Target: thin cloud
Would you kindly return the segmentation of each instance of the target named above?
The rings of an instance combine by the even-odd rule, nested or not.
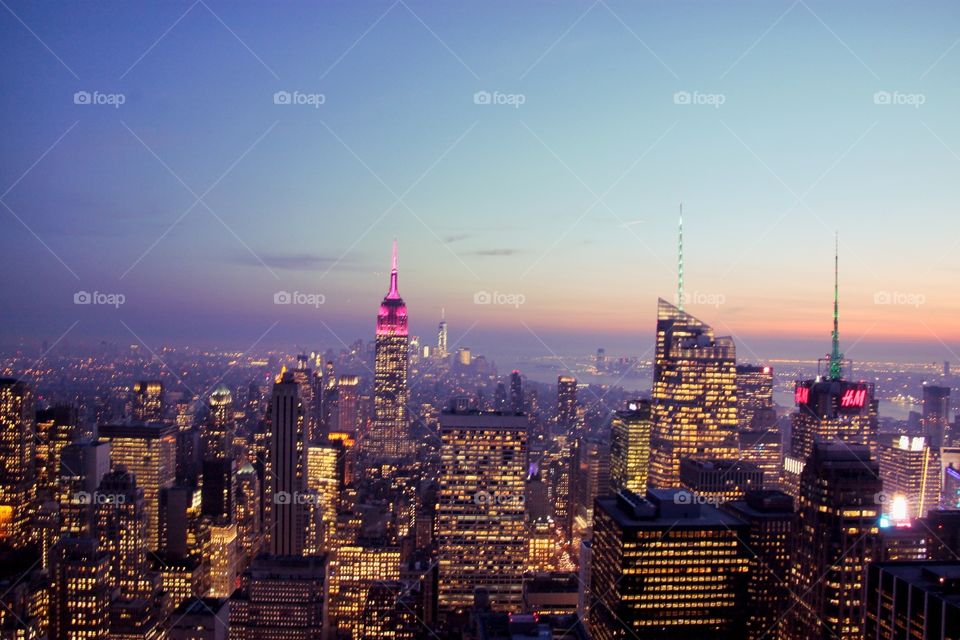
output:
[[[338,261],[337,257],[327,256],[310,253],[294,253],[288,254],[266,253],[259,253],[259,257],[269,268],[292,271],[317,271],[329,268],[336,263],[337,268],[354,269],[354,265],[345,260]],[[261,262],[248,253],[231,256],[229,262],[244,266],[262,266]]]

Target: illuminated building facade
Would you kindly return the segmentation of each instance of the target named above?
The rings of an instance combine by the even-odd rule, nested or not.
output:
[[[789,569],[794,517],[794,500],[782,491],[749,491],[743,499],[728,503],[722,508],[749,525],[745,542],[751,553],[748,588],[747,640],[760,640],[776,636],[778,623],[790,602],[790,595],[786,579]]]
[[[773,368],[766,365],[736,365],[736,379],[738,422],[741,429],[764,427],[770,426],[770,412],[775,416],[773,397]]]
[[[99,425],[99,437],[110,444],[110,455],[113,468],[122,466],[136,478],[137,486],[143,490],[147,524],[146,541],[149,549],[157,549],[159,545],[159,494],[162,489],[174,485],[176,470],[176,428],[173,424],[146,423],[129,425]]]
[[[274,556],[260,555],[242,575],[240,587],[229,598],[230,640],[327,640],[326,626],[327,557]]]
[[[535,573],[552,571],[555,567],[555,558],[557,554],[557,532],[552,519],[548,516],[542,516],[535,519],[528,524],[527,545],[527,556],[526,571]]]
[[[867,596],[865,640],[878,640],[890,638],[944,639],[960,637],[960,561],[946,562],[903,562],[877,563],[870,565],[867,571]]]
[[[94,497],[96,533],[100,549],[108,554],[110,559],[109,581],[111,588],[118,589],[123,597],[131,598],[143,596],[149,591],[149,585],[144,578],[146,567],[146,548],[145,544],[146,524],[145,504],[142,490],[136,485],[134,477],[124,467],[120,466],[104,476]]]
[[[747,491],[763,489],[763,472],[754,465],[743,461],[731,460],[683,459],[680,465],[680,480],[682,487],[715,504],[742,499]]]
[[[594,640],[610,640],[616,638],[715,638],[743,640],[748,598],[747,586],[750,553],[744,542],[748,534],[748,524],[708,505],[699,504],[678,489],[650,489],[645,498],[628,491],[598,498],[593,529],[589,617],[589,629]]]
[[[202,442],[202,456],[204,460],[217,459],[226,459],[232,457],[232,448],[235,425],[233,410],[233,399],[232,394],[222,383],[211,394],[208,400],[209,415],[207,423],[204,427],[201,438]]]
[[[359,377],[355,375],[340,375],[337,384],[337,412],[336,431],[348,434],[351,438],[356,438],[359,432]]]
[[[506,611],[516,610],[522,599],[522,575],[527,554],[524,499],[527,449],[527,416],[450,410],[440,415],[441,465],[437,510],[437,531],[439,574],[438,594],[441,613],[461,612],[473,606],[475,589],[486,589],[493,610]]]
[[[610,456],[610,476],[613,493],[625,489],[641,495],[646,492],[649,476],[650,444],[652,425],[652,415],[650,402],[643,400],[629,402],[627,409],[615,412],[611,425]]]
[[[752,464],[761,470],[763,474],[763,488],[768,489],[775,489],[781,487],[781,476],[783,469],[783,451],[782,434],[777,430],[760,429],[756,430],[742,430],[738,432],[739,460]]]
[[[307,444],[302,406],[298,395],[299,387],[291,372],[284,372],[276,379],[272,395],[272,428],[268,467],[266,475],[268,487],[267,496],[269,550],[271,554],[281,556],[302,555],[305,547],[308,518],[307,506],[303,501],[306,496],[307,482],[306,478]]]
[[[400,580],[400,549],[380,539],[372,540],[359,539],[355,542],[339,545],[335,559],[331,559],[329,605],[332,624],[345,638],[361,624],[367,593],[377,584],[383,581]]]
[[[925,517],[929,510],[937,508],[940,494],[940,469],[939,450],[932,448],[924,437],[894,436],[879,446],[879,462],[884,494],[890,507],[896,501],[902,498],[905,502],[906,512],[902,517],[908,520]]]
[[[817,442],[801,476],[790,578],[790,587],[799,600],[784,620],[781,631],[785,640],[811,640],[818,639],[858,640],[863,637],[865,571],[868,564],[876,559],[878,552],[880,509],[877,498],[882,490],[878,464],[872,458],[867,446]]]
[[[316,493],[319,501],[320,516],[323,524],[322,547],[326,550],[332,549],[334,542],[336,524],[337,502],[340,492],[344,485],[344,449],[341,442],[337,441],[316,445],[312,445],[308,448],[307,467],[307,488]]]
[[[88,537],[68,537],[63,538],[54,548],[51,576],[50,623],[50,640],[105,640],[109,639],[110,571],[110,557],[108,553],[99,549],[96,539]]]
[[[652,398],[654,425],[651,466],[651,485],[658,487],[679,487],[680,459],[688,458],[737,459],[736,429],[737,425],[737,411],[735,345],[730,337],[715,337],[711,327],[660,298],[658,302],[657,327]]]
[[[75,407],[68,405],[61,405],[36,412],[36,428],[37,434],[36,457],[37,490],[39,499],[49,499],[56,496],[62,449],[73,441],[78,434],[78,415]]]
[[[262,517],[263,511],[261,501],[262,495],[259,477],[254,467],[247,461],[240,469],[237,475],[237,498],[234,506],[235,512],[234,521],[237,525],[238,533],[238,551],[241,557],[240,568],[245,568],[252,558],[256,556],[260,548],[263,522]]]
[[[132,409],[131,416],[134,421],[145,422],[159,422],[163,420],[164,414],[164,387],[162,381],[156,380],[142,380],[134,383],[131,389],[131,397]]]
[[[209,590],[206,595],[217,598],[227,598],[236,588],[238,553],[237,526],[232,523],[217,523],[210,526],[208,551],[205,555],[209,564]]]
[[[924,385],[922,399],[922,424],[925,436],[934,448],[952,445],[953,435],[950,431],[950,412],[951,408],[950,395],[951,390],[949,387],[933,385]]]
[[[28,523],[30,515],[30,509],[36,497],[36,432],[33,393],[25,383],[11,378],[0,378],[0,540],[16,547],[26,546],[29,539]]]
[[[409,438],[407,420],[409,339],[407,309],[398,291],[397,246],[394,240],[392,265],[389,291],[382,301],[377,320],[375,348],[374,385],[374,420],[370,432],[362,445],[373,459],[394,460],[412,452],[412,443]]]
[[[438,327],[436,356],[440,359],[446,359],[449,353],[448,348],[448,327],[445,318],[445,309],[441,309],[441,318]]]

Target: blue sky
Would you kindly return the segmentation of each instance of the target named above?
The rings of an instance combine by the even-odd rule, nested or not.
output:
[[[674,295],[677,203],[685,201],[687,286],[693,311],[761,357],[827,346],[834,230],[840,233],[845,339],[882,358],[887,343],[917,345],[889,350],[942,360],[960,348],[956,327],[957,202],[960,7],[956,3],[700,2],[405,2],[9,3],[0,13],[4,153],[0,157],[0,247],[9,268],[0,285],[2,343],[58,338],[70,327],[69,341],[101,337],[158,344],[190,341],[246,348],[272,326],[264,344],[331,344],[371,335],[378,301],[386,291],[390,239],[401,242],[401,287],[417,334],[432,335],[441,306],[474,349],[495,351],[507,344],[564,352],[604,345],[611,351],[641,355],[652,339],[656,297]],[[73,304],[76,291],[123,293],[122,307]],[[323,306],[274,305],[278,290],[324,294]],[[521,295],[522,305],[474,305],[479,290]],[[73,103],[77,91],[122,96],[123,105]],[[277,91],[322,96],[322,105],[273,103]],[[505,104],[475,104],[475,93],[486,91]]]

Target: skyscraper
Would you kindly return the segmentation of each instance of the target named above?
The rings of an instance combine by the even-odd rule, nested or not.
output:
[[[937,447],[947,446],[951,444],[952,435],[949,430],[950,424],[950,387],[931,385],[924,385],[922,400],[922,423],[925,435],[932,446]]]
[[[627,489],[639,495],[645,494],[649,475],[650,441],[652,425],[651,405],[647,400],[630,401],[626,410],[616,411],[611,424],[610,463],[611,486],[614,493]]]
[[[372,427],[364,443],[365,451],[374,459],[395,460],[411,452],[413,447],[408,435],[407,414],[408,387],[407,389],[409,344],[407,308],[398,290],[397,246],[394,239],[390,287],[380,306],[377,320],[375,350],[374,387],[374,418]]]
[[[441,318],[438,327],[437,350],[437,357],[444,360],[448,354],[448,330],[447,323],[445,319],[445,309],[441,309]]]
[[[686,491],[671,489],[650,489],[645,498],[628,491],[597,498],[593,531],[590,588],[590,632],[594,640],[608,640],[624,638],[665,639],[707,638],[741,640],[744,636],[748,597],[747,587],[750,553],[745,543],[749,526],[737,518],[707,505],[697,504]]]
[[[557,433],[568,433],[576,427],[577,423],[577,381],[573,376],[565,375],[558,376],[557,389],[557,402],[556,417]]]
[[[736,369],[738,422],[741,429],[746,429],[770,425],[770,411],[775,419],[776,414],[773,410],[773,372],[772,367],[764,365],[737,365]],[[755,418],[760,424],[754,425]]]
[[[929,510],[938,508],[940,493],[941,471],[939,449],[931,447],[925,437],[889,436],[879,447],[879,466],[887,508],[901,501],[907,512],[901,516],[908,520],[926,517]]]
[[[0,378],[0,540],[21,548],[28,543],[29,535],[27,527],[30,509],[36,495],[36,472],[35,465],[36,443],[36,431],[33,396],[32,390],[23,382],[10,378]]]
[[[99,425],[99,438],[110,443],[111,464],[114,469],[122,466],[136,478],[137,486],[143,490],[147,527],[146,539],[148,548],[156,550],[159,546],[159,494],[162,489],[174,485],[176,470],[176,427],[172,424],[148,423]]]
[[[867,446],[817,442],[801,474],[795,537],[792,555],[790,581],[792,591],[798,599],[780,628],[786,640],[859,640],[863,634],[865,569],[876,558],[879,539],[879,509],[877,497],[882,490],[878,464],[872,458]]]
[[[439,608],[443,614],[460,613],[474,605],[474,592],[481,587],[487,591],[492,608],[501,611],[517,610],[522,600],[522,577],[526,555],[524,493],[526,480],[527,420],[525,416],[450,410],[440,415],[441,468],[437,510],[439,581]]]
[[[134,478],[122,465],[104,476],[98,489],[95,510],[96,533],[100,548],[110,556],[109,583],[114,590],[118,588],[123,597],[132,598],[143,596],[147,593],[148,586],[144,579],[146,564],[146,515],[144,505],[143,490],[137,486]]]
[[[654,421],[654,434],[652,439],[651,484],[658,487],[679,487],[679,468],[681,458],[738,459],[738,450],[736,438],[737,412],[735,349],[733,340],[728,337],[715,337],[711,327],[661,298],[658,302],[658,313],[652,401]]]
[[[352,438],[356,438],[359,430],[359,377],[355,375],[340,375],[337,384],[337,418],[335,431],[348,434]]]
[[[54,548],[51,576],[50,640],[106,640],[109,636],[109,612],[111,585],[109,577],[110,567],[110,555],[105,551],[99,549],[96,538],[65,536]]]
[[[759,490],[763,488],[763,472],[753,464],[740,460],[682,459],[680,466],[680,482],[683,487],[715,504],[742,499],[747,491]]]
[[[515,413],[522,413],[524,410],[524,401],[521,374],[519,370],[512,370],[510,378],[510,385],[509,410]]]
[[[272,416],[272,429],[267,475],[267,506],[269,510],[268,530],[270,553],[280,556],[302,555],[304,551],[307,522],[307,506],[303,501],[306,495],[307,484],[306,480],[307,442],[302,406],[298,395],[299,387],[291,372],[284,371],[278,376],[273,388],[271,404]]]
[[[960,561],[945,562],[904,562],[874,563],[869,566],[867,574],[867,613],[864,640],[883,640],[890,638],[946,639],[960,637]]]

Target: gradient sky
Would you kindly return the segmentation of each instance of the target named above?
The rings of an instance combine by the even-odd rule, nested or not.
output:
[[[834,230],[840,233],[843,340],[854,356],[959,360],[957,175],[960,170],[960,6],[955,2],[416,2],[5,2],[0,12],[0,51],[3,61],[0,245],[6,268],[0,283],[0,344],[63,339],[69,344],[100,337],[152,345],[189,342],[245,349],[272,327],[261,345],[335,346],[358,336],[372,338],[377,303],[386,291],[390,239],[400,239],[400,289],[409,306],[413,332],[432,338],[442,306],[451,324],[451,339],[490,352],[570,353],[605,346],[613,354],[642,355],[652,342],[656,297],[675,293],[677,202],[685,202],[686,285],[694,314],[737,338],[741,358],[820,354],[828,348]],[[127,301],[120,309],[72,304],[78,290],[123,293]],[[324,294],[321,308],[273,305],[277,290]],[[73,104],[76,91],[124,94],[123,106]],[[275,105],[275,91],[324,94],[323,105]],[[475,305],[478,290],[523,295],[523,305]],[[473,103],[478,90],[523,95],[523,105]],[[675,93],[722,96],[723,105],[675,104]],[[905,100],[924,104],[875,104],[881,90]]]

